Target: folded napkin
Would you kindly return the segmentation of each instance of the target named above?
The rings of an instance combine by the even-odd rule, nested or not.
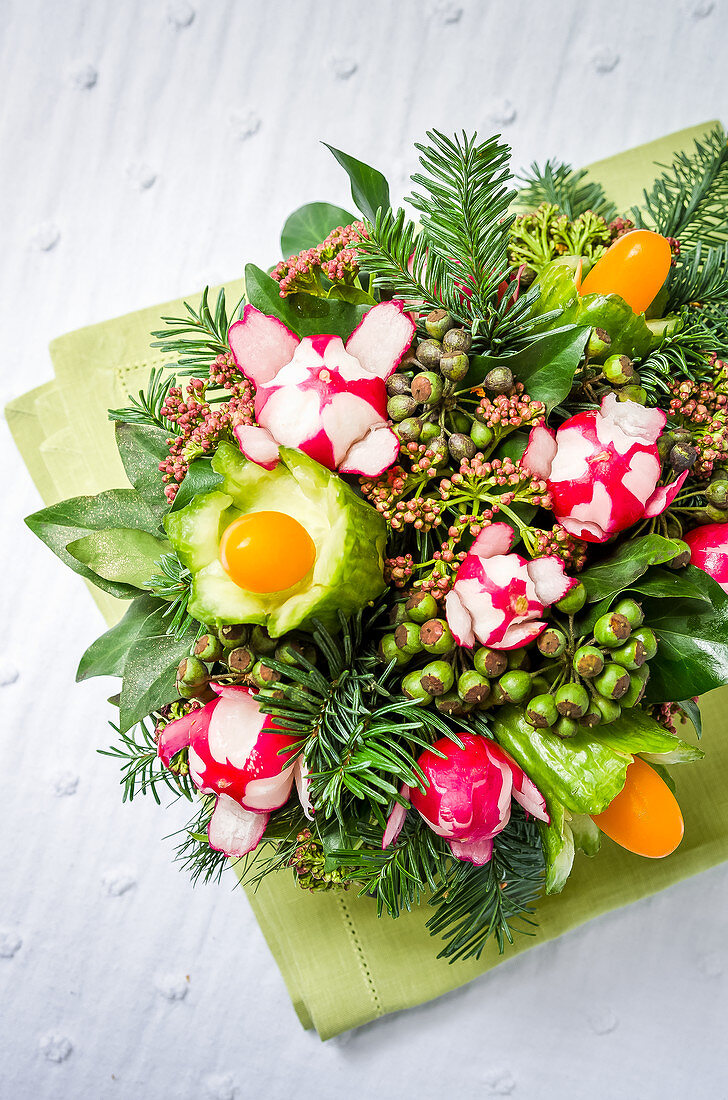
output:
[[[543,899],[538,906],[539,925],[533,936],[519,936],[503,957],[491,946],[480,960],[449,964],[436,958],[441,942],[430,937],[424,925],[431,911],[426,905],[397,919],[377,918],[375,901],[356,897],[356,891],[304,894],[286,872],[267,877],[256,891],[245,891],[282,973],[300,1021],[324,1039],[388,1013],[419,1004],[466,983],[506,958],[554,937],[602,913],[644,897],[728,858],[728,731],[723,730],[728,687],[702,699],[706,760],[673,770],[687,831],[683,843],[668,860],[651,861],[629,854],[607,840],[594,861],[578,854],[574,871],[562,895]],[[46,503],[126,484],[106,409],[125,404],[128,393],[143,387],[151,368],[164,362],[149,346],[149,331],[158,328],[161,314],[178,314],[182,302],[172,302],[74,332],[55,340],[50,349],[57,378],[11,403],[6,409],[7,423],[40,494]],[[664,163],[715,124],[705,123],[592,165],[590,171],[622,210],[640,200],[642,187],[651,182],[653,162]],[[109,624],[120,617],[125,605],[94,588],[90,589]],[[243,285],[239,281],[226,288],[235,302]],[[90,639],[78,639],[79,653]]]

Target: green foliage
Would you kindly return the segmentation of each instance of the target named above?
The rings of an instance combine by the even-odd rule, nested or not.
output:
[[[92,532],[102,532],[108,529],[121,527],[137,531],[145,531],[154,536],[159,536],[159,513],[134,489],[106,490],[95,496],[76,497],[42,509],[26,518],[27,526],[71,569],[103,590],[120,599],[132,599],[140,594],[137,587],[122,580],[108,579],[100,575],[68,550],[69,545],[76,543]]]
[[[230,352],[227,335],[230,324],[237,314],[239,304],[229,313],[224,288],[219,291],[213,308],[209,302],[209,287],[205,287],[197,309],[185,301],[186,315],[180,317],[166,316],[161,318],[167,328],[151,333],[155,338],[150,347],[159,348],[162,354],[178,362],[180,374],[184,376],[207,377],[211,365],[218,355]]]
[[[653,228],[664,236],[677,237],[683,247],[694,248],[700,243],[705,247],[722,247],[726,233],[726,210],[728,206],[728,148],[723,128],[717,125],[703,140],[694,142],[694,152],[677,154],[672,164],[667,166],[657,165],[664,169],[649,191],[644,191],[644,212],[638,207],[633,208],[633,216],[637,225]]]
[[[592,181],[586,182],[587,170],[575,170],[569,165],[550,158],[541,168],[535,161],[530,170],[519,177],[526,185],[517,198],[520,206],[536,207],[545,202],[557,206],[560,212],[572,221],[589,211],[609,221],[617,216],[617,208],[606,196],[600,183]]]
[[[224,871],[231,865],[225,854],[210,847],[207,830],[215,807],[215,798],[202,797],[197,801],[195,812],[185,827],[176,834],[171,834],[181,838],[176,848],[175,859],[190,876],[194,886],[199,880],[206,884],[219,882]]]
[[[385,177],[376,169],[330,145],[324,143],[349,176],[351,187],[352,198],[358,209],[371,221],[375,219],[378,209],[387,210],[390,205],[389,188]]]
[[[322,334],[338,335],[345,341],[358,325],[369,306],[365,304],[350,303],[338,298],[325,298],[303,293],[291,294],[281,299],[278,283],[255,265],[249,263],[245,269],[246,295],[249,303],[262,312],[278,317],[283,323],[300,337]]]
[[[714,305],[721,304],[725,308],[728,303],[728,241],[719,247],[703,248],[699,241],[693,250],[681,254],[677,264],[670,272],[667,283],[668,298],[667,311],[673,311],[697,302],[701,305]]]
[[[662,399],[661,395],[669,392],[669,382],[685,378],[690,380],[711,379],[714,372],[708,360],[712,352],[719,354],[723,345],[717,334],[707,323],[703,309],[682,309],[682,328],[672,335],[664,338],[660,345],[639,362],[640,383],[647,391],[652,404],[658,404]]]
[[[161,785],[178,797],[183,796],[192,802],[192,788],[188,776],[182,771],[175,773],[166,768],[158,757],[154,730],[142,720],[134,731],[122,733],[117,726],[110,723],[119,736],[121,742],[106,749],[96,750],[102,755],[117,759],[121,766],[122,801],[132,801],[136,795],[150,792],[158,805],[161,801],[158,789]]]
[[[317,247],[338,227],[351,225],[357,219],[344,209],[325,202],[315,202],[304,205],[291,214],[284,225],[281,235],[281,252],[283,257],[290,257],[306,249]]]
[[[180,484],[171,508],[172,513],[188,505],[196,496],[213,491],[220,486],[224,478],[212,468],[211,460],[206,458],[198,458],[191,463],[183,480]]]
[[[152,636],[139,636],[131,645],[124,667],[120,703],[120,732],[125,733],[141,720],[178,698],[176,687],[176,673],[180,660],[189,655],[197,633],[193,628],[178,637],[164,633]]]
[[[383,810],[397,798],[400,785],[423,786],[423,777],[415,758],[439,736],[454,736],[451,728],[438,714],[421,708],[393,691],[392,669],[381,664],[368,637],[361,616],[347,621],[340,614],[341,634],[335,638],[317,622],[312,637],[326,664],[326,675],[298,653],[291,652],[292,666],[267,658],[265,662],[282,675],[275,689],[283,691],[283,699],[260,695],[262,709],[276,717],[280,725],[300,737],[296,750],[303,753],[310,773],[311,797],[321,819],[335,817],[343,826],[352,813],[359,818],[366,809],[383,825]]]
[[[115,425],[115,433],[117,445],[127,476],[131,484],[145,499],[151,505],[157,508],[161,514],[170,509],[165,494],[165,487],[160,474],[160,464],[166,460],[169,453],[167,443],[169,431],[155,424],[133,423],[118,421]]]
[[[168,621],[165,632],[179,639],[193,629],[194,621],[187,612],[192,580],[192,574],[179,560],[175,553],[166,553],[158,561],[161,572],[150,577],[145,587],[155,595],[169,603],[163,614]]]
[[[580,574],[579,578],[587,590],[587,600],[591,603],[603,600],[608,597],[613,597],[628,588],[652,566],[669,562],[684,550],[684,545],[681,541],[662,537],[656,534],[650,534],[637,538],[633,538],[623,544],[612,554],[601,562],[590,567]]]
[[[471,370],[463,385],[479,385],[490,370],[496,367],[509,367],[517,380],[523,382],[526,391],[532,399],[542,401],[549,411],[566,398],[572,387],[574,376],[580,364],[590,329],[571,326],[537,338],[524,349],[509,356],[478,356],[471,359]]]
[[[160,367],[151,370],[146,389],[139,390],[136,398],[130,395],[128,406],[108,411],[109,420],[161,429],[168,435],[180,435],[178,427],[162,415],[162,409],[165,403],[170,389],[175,383],[174,376],[164,377],[164,370]]]
[[[378,211],[373,222],[367,226],[367,236],[358,246],[360,270],[371,277],[373,286],[403,300],[407,309],[422,309],[423,305],[436,309],[445,306],[454,318],[462,323],[467,323],[465,306],[459,295],[454,291],[443,258],[438,254],[428,252],[428,239],[405,214],[404,210],[383,209]]]
[[[111,527],[101,530],[95,530],[74,541],[68,543],[66,549],[69,554],[99,577],[107,581],[127,584],[141,590],[145,587],[159,559],[169,548],[167,541],[146,531],[117,527]]]
[[[127,656],[134,642],[141,636],[157,636],[164,632],[164,617],[169,608],[165,602],[150,595],[141,595],[133,600],[123,618],[92,644],[83,655],[79,664],[76,676],[77,682],[96,676],[122,676]]]
[[[509,231],[514,218],[506,213],[516,193],[507,186],[512,177],[509,167],[510,149],[496,137],[477,143],[477,135],[448,138],[437,131],[427,132],[430,145],[417,144],[422,170],[412,176],[412,183],[425,190],[413,192],[408,202],[421,214],[423,231],[431,251],[436,251],[447,264],[447,276],[454,292],[460,283],[467,287],[469,298],[468,309],[473,316],[487,314],[491,298],[509,269],[507,252]]]
[[[446,878],[430,901],[437,910],[427,923],[430,934],[441,936],[447,942],[437,957],[447,958],[451,963],[459,959],[479,958],[490,940],[495,939],[500,953],[504,952],[506,942],[512,943],[514,930],[524,932],[535,923],[530,918],[535,902],[543,889],[544,859],[538,825],[533,819],[528,820],[516,807],[507,827],[494,838],[493,856],[482,868],[466,862],[455,861]]]

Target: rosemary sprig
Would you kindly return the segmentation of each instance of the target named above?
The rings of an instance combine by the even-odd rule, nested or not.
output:
[[[175,376],[164,376],[164,367],[151,369],[146,389],[139,390],[136,398],[130,395],[129,404],[125,407],[109,411],[108,416],[111,421],[122,421],[126,423],[148,425],[157,427],[171,435],[180,435],[180,430],[177,425],[163,416],[162,411],[170,390],[175,384]]]
[[[179,560],[175,553],[163,554],[159,561],[161,572],[151,576],[146,587],[151,593],[169,602],[169,606],[163,613],[163,617],[169,619],[167,626],[167,634],[179,638],[189,631],[195,621],[188,613],[187,608],[191,590],[192,574]]]
[[[160,784],[174,794],[192,800],[192,789],[188,778],[184,771],[173,772],[166,768],[158,757],[154,731],[149,729],[145,721],[141,721],[136,728],[122,734],[117,726],[110,723],[122,742],[107,749],[98,749],[99,754],[111,757],[121,762],[121,783],[123,787],[122,801],[132,801],[137,794],[143,795],[150,791],[156,803],[161,804],[158,788]]]
[[[224,289],[219,290],[214,308],[209,305],[209,287],[204,288],[198,310],[193,308],[188,302],[183,303],[187,314],[181,317],[167,316],[161,318],[168,328],[153,332],[152,347],[161,349],[162,353],[177,361],[179,374],[183,376],[207,377],[212,363],[221,354],[229,352],[227,333],[231,322],[240,307],[239,302],[229,315]]]

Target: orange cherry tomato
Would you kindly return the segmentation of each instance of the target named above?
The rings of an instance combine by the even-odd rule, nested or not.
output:
[[[665,237],[648,230],[641,229],[632,231],[618,238],[594,265],[582,281],[579,291],[582,295],[597,293],[604,295],[615,293],[624,299],[636,314],[644,312],[652,302],[664,283],[670,268],[672,256],[669,243]]]
[[[275,511],[261,511],[244,515],[233,521],[225,530],[219,543],[219,557],[224,570],[239,587],[257,593],[284,591],[299,582],[313,567],[316,557],[315,544],[305,528],[293,516]]]
[[[635,757],[627,769],[625,786],[604,812],[593,816],[594,823],[613,841],[633,853],[652,858],[662,858],[673,852],[681,842],[684,831],[684,824],[680,808],[672,792],[658,773],[639,757]]]

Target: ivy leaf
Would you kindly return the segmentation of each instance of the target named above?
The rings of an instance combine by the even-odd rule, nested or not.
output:
[[[644,575],[619,592],[613,593],[596,603],[592,604],[587,615],[579,620],[579,627],[584,632],[591,631],[597,620],[610,609],[618,596],[635,594],[673,600],[678,598],[696,600],[709,604],[709,598],[681,571],[672,571],[658,567],[651,567]]]
[[[506,356],[476,356],[472,358],[470,371],[462,385],[473,387],[479,385],[494,367],[508,367],[518,381],[523,382],[526,391],[530,397],[543,402],[549,411],[561,402],[571,390],[575,373],[581,361],[590,329],[570,326],[541,337],[519,352]]]
[[[374,222],[379,208],[386,211],[390,206],[389,188],[386,179],[378,170],[324,142],[327,147],[349,176],[353,201],[369,221]]]
[[[345,341],[358,325],[370,306],[352,304],[337,298],[326,298],[300,293],[281,298],[277,282],[253,264],[247,264],[245,271],[246,293],[250,304],[264,313],[275,316],[300,337],[322,334],[338,335]]]
[[[617,594],[629,587],[652,566],[662,564],[673,559],[684,550],[684,544],[677,540],[666,538],[655,534],[651,534],[626,542],[610,557],[586,570],[580,575],[580,579],[587,589],[587,602],[595,602]]]
[[[677,701],[678,705],[695,729],[697,737],[701,739],[702,733],[702,718],[698,703],[692,698]]]
[[[158,560],[169,548],[169,543],[147,532],[125,528],[109,528],[99,531],[95,531],[67,545],[67,553],[88,568],[97,576],[107,581],[124,583],[141,590],[153,574]]]
[[[103,578],[67,550],[68,545],[85,537],[89,532],[121,527],[148,532],[153,535],[159,535],[159,513],[134,489],[106,490],[98,495],[72,498],[44,508],[26,518],[25,523],[68,567],[103,590],[120,599],[132,599],[138,595],[138,588],[127,583]]]
[[[701,570],[689,565],[685,571],[689,579],[708,599],[700,604],[693,600],[644,600],[645,622],[656,632],[658,640],[657,654],[650,663],[650,675],[644,701],[651,703],[686,700],[728,683],[728,597],[714,580]]]
[[[164,493],[165,488],[159,467],[169,454],[167,443],[168,434],[160,428],[153,425],[146,425],[116,421],[115,426],[116,443],[127,475],[132,486],[144,497],[148,504],[162,513],[168,511],[169,505]]]
[[[224,479],[221,474],[214,472],[210,459],[196,459],[190,466],[175,496],[171,511],[176,511],[186,506],[199,494],[210,492],[216,489]]]
[[[304,250],[319,245],[336,228],[350,225],[358,219],[342,208],[325,202],[315,202],[304,205],[291,214],[284,225],[281,235],[281,252],[284,257],[290,257]]]
[[[76,675],[77,682],[97,676],[122,676],[129,649],[140,636],[159,635],[164,632],[164,613],[169,604],[150,595],[144,595],[135,598],[121,621],[92,643],[81,658]]]
[[[144,718],[176,698],[176,671],[180,661],[189,654],[196,633],[192,630],[179,638],[164,634],[147,637],[140,637],[132,644],[124,668],[120,704],[120,733],[126,732]]]

